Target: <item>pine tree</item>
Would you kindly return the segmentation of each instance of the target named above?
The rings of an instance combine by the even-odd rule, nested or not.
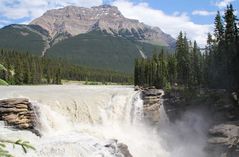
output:
[[[23,70],[23,66],[21,60],[20,62],[20,58],[19,57],[14,68],[14,74],[15,72],[14,76],[14,80],[15,84],[19,85],[23,85],[24,81]]]
[[[166,86],[168,77],[167,68],[166,58],[165,57],[164,50],[162,49],[160,54],[159,54],[160,70],[159,69],[160,73],[160,86],[158,87],[163,88]]]
[[[169,81],[172,85],[173,84],[176,82],[177,70],[177,64],[176,59],[174,55],[169,55],[168,60],[168,69]]]
[[[180,84],[187,86],[189,85],[190,69],[190,63],[189,48],[188,41],[186,35],[183,36],[183,34],[181,31],[180,33],[177,40],[176,46],[176,50],[177,68],[177,79]]]
[[[200,68],[201,68],[200,60],[201,56],[200,54],[201,54],[198,48],[196,41],[194,41],[192,55],[192,74],[193,78],[192,76],[193,80],[192,81],[193,85],[199,85],[201,82],[201,72]]]
[[[219,11],[218,11],[216,16],[215,19],[214,23],[215,25],[214,35],[216,39],[217,44],[218,43],[224,39],[224,27],[222,19]]]
[[[225,45],[224,54],[226,66],[225,69],[226,73],[224,73],[228,76],[227,81],[228,79],[226,86],[230,88],[233,88],[234,84],[239,81],[235,79],[236,77],[237,61],[236,57],[237,57],[236,43],[237,35],[237,28],[235,27],[236,23],[236,17],[234,14],[234,10],[232,4],[230,4],[227,8],[225,12],[225,18],[224,16],[225,22]]]
[[[226,25],[225,28],[225,40],[227,45],[229,45],[235,42],[236,38],[237,31],[235,27],[236,23],[236,16],[234,15],[234,11],[233,7],[231,3],[227,8],[225,12],[225,16],[224,17]]]
[[[139,75],[139,59],[135,59],[135,63],[134,72],[134,82],[135,86],[137,85],[141,85],[139,83],[139,78],[140,80]]]
[[[55,83],[59,85],[62,84],[61,79],[61,70],[59,66],[56,73],[56,82]]]

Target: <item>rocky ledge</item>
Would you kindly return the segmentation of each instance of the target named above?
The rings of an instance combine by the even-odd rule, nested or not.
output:
[[[239,125],[238,127],[239,122],[229,122],[221,124],[220,124],[213,127],[209,130],[209,132],[211,136],[208,141],[210,145],[209,146],[209,150],[214,150],[215,153],[214,154],[218,156],[227,157],[238,157],[239,155]],[[214,146],[216,145],[217,147]]]
[[[33,106],[29,101],[28,99],[22,98],[15,98],[13,99],[8,99],[0,100],[0,121],[4,121],[6,126],[11,126],[14,128],[22,130],[29,130],[38,135],[40,135],[38,131],[35,129],[37,122],[36,117],[37,119],[37,117],[34,111]]]
[[[144,88],[140,88],[136,87],[136,91],[138,89],[142,91],[142,98],[144,103],[143,107],[144,111],[144,120],[149,124],[155,125],[155,124],[159,122],[160,118],[160,113],[161,97],[164,93],[163,90],[157,89],[154,87]]]

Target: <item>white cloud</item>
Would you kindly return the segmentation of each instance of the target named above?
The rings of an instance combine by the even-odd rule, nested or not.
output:
[[[229,4],[235,1],[236,0],[221,0],[223,1],[216,2],[215,5],[216,6],[220,8],[221,9],[225,7]]]
[[[103,0],[14,0],[10,2],[8,1],[10,0],[0,0],[0,12],[1,16],[8,18],[13,20],[23,18],[28,18],[32,20],[33,19],[40,16],[46,11],[50,9],[63,7],[68,5],[72,5],[85,7],[89,7],[103,4]]]
[[[203,25],[192,22],[188,15],[185,13],[178,13],[178,12],[172,15],[168,15],[163,12],[164,11],[154,9],[149,7],[149,6],[144,3],[143,6],[141,3],[137,4],[131,2],[126,0],[117,0],[112,3],[112,4],[116,6],[117,6],[124,16],[129,17],[127,18],[137,19],[142,22],[143,22],[148,25],[154,26],[158,26],[160,28],[165,32],[171,35],[175,38],[178,36],[179,31],[181,31],[186,32],[188,37],[192,40],[197,40],[200,46],[204,46],[206,43],[207,33],[211,31],[212,29],[212,25]]]
[[[201,10],[194,10],[192,13],[192,15],[206,16],[216,15],[217,12],[213,11]]]

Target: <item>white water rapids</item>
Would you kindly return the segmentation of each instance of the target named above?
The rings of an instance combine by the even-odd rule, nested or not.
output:
[[[80,86],[70,85],[68,86],[18,86],[0,87],[0,99],[11,98],[16,98],[20,97],[27,98],[37,107],[40,115],[39,118],[40,124],[39,129],[43,136],[39,137],[29,131],[25,131],[13,130],[4,126],[3,123],[0,123],[0,137],[4,139],[16,140],[21,139],[29,141],[38,150],[34,151],[30,151],[25,155],[20,147],[13,149],[10,145],[8,148],[17,157],[123,157],[122,154],[115,153],[110,148],[104,146],[112,139],[117,139],[118,142],[126,144],[131,154],[135,157],[204,157],[203,149],[204,141],[199,140],[189,143],[178,145],[180,142],[180,137],[176,136],[175,129],[180,132],[177,127],[170,129],[166,116],[162,106],[162,125],[165,129],[158,131],[141,123],[143,115],[143,102],[140,97],[140,93],[134,91],[132,87],[116,86]],[[186,127],[182,122],[180,126]]]

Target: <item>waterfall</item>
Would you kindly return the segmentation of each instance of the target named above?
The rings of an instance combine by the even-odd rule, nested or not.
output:
[[[29,99],[32,103],[38,116],[39,123],[36,128],[41,132],[43,136],[39,137],[29,131],[14,130],[10,127],[7,127],[0,121],[0,137],[4,139],[15,140],[20,139],[28,141],[37,148],[37,151],[29,151],[26,155],[18,146],[14,149],[10,146],[6,147],[17,157],[115,157],[123,157],[122,153],[118,151],[116,141],[126,144],[131,154],[135,157],[206,157],[204,150],[207,138],[203,130],[206,118],[194,112],[185,113],[184,117],[178,120],[174,123],[170,123],[163,106],[160,107],[160,119],[159,126],[150,127],[142,122],[144,114],[143,109],[143,102],[141,98],[140,92],[136,92],[132,87],[118,86],[73,86],[12,86],[0,88],[0,99],[21,97]],[[108,147],[110,143],[113,147]]]
[[[107,143],[112,143],[116,140],[127,145],[130,152],[134,157],[160,157],[158,156],[168,157],[168,152],[163,149],[160,143],[160,137],[149,128],[140,123],[143,116],[143,102],[140,96],[140,92],[136,92],[130,87],[123,87],[115,86],[111,87],[103,86],[39,86],[35,87],[25,86],[16,87],[12,86],[4,89],[0,89],[0,99],[15,97],[25,97],[30,99],[36,111],[39,123],[36,128],[44,135],[41,138],[28,131],[18,131],[7,128],[0,125],[0,136],[7,139],[16,140],[20,138],[31,142],[37,149],[37,151],[31,151],[25,155],[20,148],[16,148],[8,147],[14,155],[20,157],[63,157],[67,156],[76,157],[124,157],[121,153],[111,147],[106,147]]]

